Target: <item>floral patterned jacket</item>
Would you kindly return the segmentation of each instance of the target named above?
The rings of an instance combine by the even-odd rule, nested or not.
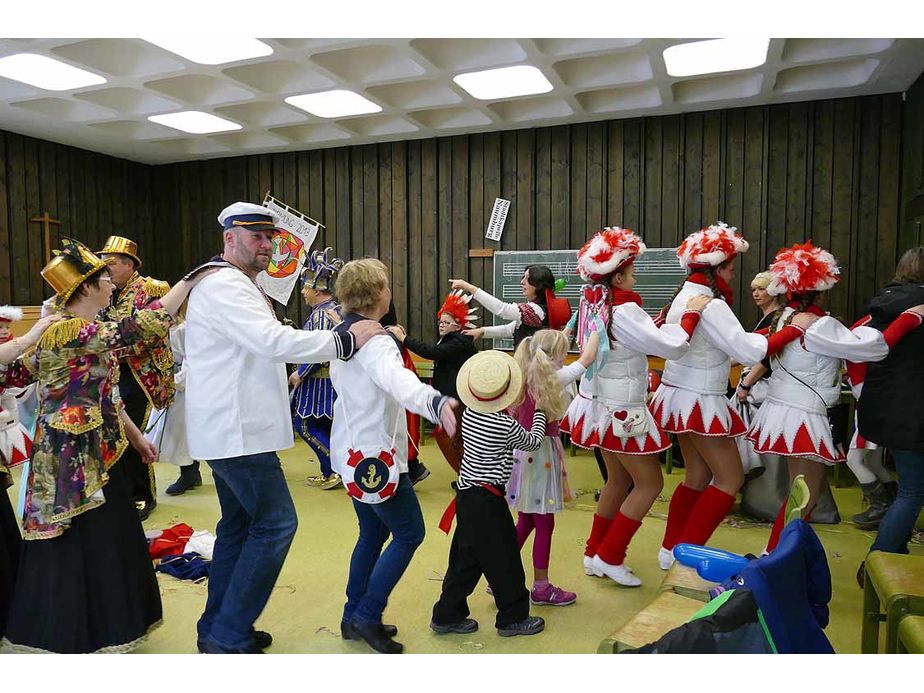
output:
[[[145,339],[131,346],[117,351],[116,356],[120,362],[127,363],[141,388],[154,408],[163,409],[172,402],[175,390],[174,381],[174,363],[169,338],[158,337]],[[166,294],[170,284],[148,277],[144,277],[135,272],[124,288],[119,291],[116,304],[108,308],[103,314],[104,319],[110,321],[119,321],[132,316],[138,311],[144,308],[153,300]]]
[[[119,413],[122,408],[115,389],[120,371],[113,350],[134,346],[145,341],[165,338],[175,321],[155,302],[149,310],[142,310],[117,322],[88,321],[72,316],[51,326],[41,338],[36,348],[8,366],[0,366],[0,386],[22,386],[37,379],[39,384],[39,409],[36,438],[27,485],[23,525],[24,539],[49,539],[59,536],[69,527],[71,518],[105,503],[103,489],[108,480],[107,470],[118,460],[128,443]]]

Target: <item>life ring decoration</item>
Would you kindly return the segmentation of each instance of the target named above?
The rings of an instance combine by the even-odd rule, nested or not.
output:
[[[367,456],[360,450],[354,450],[350,448],[344,482],[348,495],[363,503],[374,504],[381,503],[395,494],[399,480],[399,470],[394,458],[395,449],[389,451],[381,450],[377,456]]]

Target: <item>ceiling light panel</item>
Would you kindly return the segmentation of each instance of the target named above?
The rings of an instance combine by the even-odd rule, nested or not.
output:
[[[268,56],[274,53],[272,47],[254,38],[191,38],[145,38],[144,40],[196,63],[208,65],[215,65]]]
[[[332,90],[323,92],[286,97],[285,102],[300,109],[322,118],[334,118],[381,112],[383,108],[357,93],[347,90]]]
[[[662,52],[668,74],[675,77],[682,77],[749,69],[765,64],[770,39],[742,38],[720,39],[681,44],[669,47]]]
[[[203,134],[232,131],[242,129],[241,125],[214,115],[200,111],[186,111],[174,113],[148,116],[150,121],[192,134]]]
[[[461,74],[454,76],[452,80],[474,97],[483,100],[493,100],[551,92],[553,86],[538,68],[527,65],[509,67]]]
[[[0,58],[0,76],[51,91],[65,91],[107,83],[106,79],[99,75],[70,65],[48,57],[29,53],[20,53]]]

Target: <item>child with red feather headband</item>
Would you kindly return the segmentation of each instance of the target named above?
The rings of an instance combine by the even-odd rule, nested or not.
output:
[[[424,358],[432,359],[434,366],[432,382],[434,388],[447,395],[458,399],[456,380],[460,367],[477,352],[473,338],[462,333],[461,330],[474,328],[475,310],[468,305],[472,297],[460,291],[451,291],[437,313],[439,338],[435,343],[427,343],[408,336],[400,326],[387,329],[410,351]],[[437,427],[434,434],[441,451],[453,470],[458,473],[461,463],[463,450],[460,426],[454,436],[448,436],[441,427]],[[465,406],[460,403],[456,416],[460,419]]]

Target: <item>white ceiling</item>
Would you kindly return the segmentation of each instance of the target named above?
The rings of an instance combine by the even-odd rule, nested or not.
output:
[[[261,39],[275,50],[271,56],[213,66],[199,65],[140,39],[0,39],[0,57],[21,52],[43,54],[105,76],[108,84],[65,92],[51,92],[0,77],[0,128],[150,164],[260,153],[309,149],[639,116],[903,91],[924,71],[924,39],[850,38],[772,39],[766,63],[758,68],[691,78],[672,78],[666,73],[662,53],[666,47],[696,39],[559,38]],[[547,94],[487,102],[474,99],[451,80],[458,73],[520,64],[538,66],[555,87]],[[337,89],[354,90],[384,108],[379,114],[332,119],[319,118],[284,103],[285,96]],[[150,122],[147,116],[196,109],[242,124],[243,129],[223,134],[192,135]]]

